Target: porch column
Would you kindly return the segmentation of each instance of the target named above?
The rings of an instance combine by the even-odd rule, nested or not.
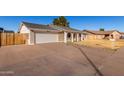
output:
[[[84,37],[83,34],[81,34],[81,40],[82,42]]]
[[[79,33],[77,33],[77,43],[79,40]]]
[[[71,42],[73,42],[74,41],[73,34],[72,32],[71,34]]]
[[[67,32],[64,32],[64,43],[67,43]]]

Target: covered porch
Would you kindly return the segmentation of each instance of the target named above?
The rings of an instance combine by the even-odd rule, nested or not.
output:
[[[70,42],[74,42],[83,41],[84,40],[84,36],[83,33],[79,32],[64,32],[64,43]]]

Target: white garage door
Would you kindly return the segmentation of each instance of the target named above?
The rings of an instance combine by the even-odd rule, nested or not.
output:
[[[44,33],[36,33],[36,41],[37,45],[39,43],[45,43],[54,42],[58,42],[58,34]]]

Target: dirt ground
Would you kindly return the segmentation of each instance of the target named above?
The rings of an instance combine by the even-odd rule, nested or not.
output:
[[[11,46],[9,46],[0,48],[0,75],[2,76],[6,75],[29,76],[73,76],[91,76],[98,75],[97,72],[89,62],[85,56],[83,55],[79,49],[71,45],[67,45],[62,43],[52,43],[50,44],[29,45]],[[107,49],[88,47],[81,46],[80,48],[83,50],[88,57],[103,74],[104,75],[124,75],[124,63],[122,66],[121,64],[121,62],[122,64],[124,59],[122,54],[124,53],[124,49],[121,50],[121,49],[116,52],[119,54],[115,55],[115,51],[107,50]],[[121,60],[120,63],[116,63],[120,60]],[[111,62],[108,61],[111,59]],[[121,51],[121,55],[120,53]]]

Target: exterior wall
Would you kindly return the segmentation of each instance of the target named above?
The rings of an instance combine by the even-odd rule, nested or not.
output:
[[[58,36],[58,41],[60,42],[64,42],[64,33],[59,33]]]
[[[100,39],[104,39],[105,37],[105,35],[98,35],[90,33],[87,32],[84,38],[86,40],[91,40]]]
[[[104,39],[105,37],[105,35],[96,35],[89,33],[87,33],[86,38],[87,39],[91,40],[96,39]],[[121,38],[121,34],[119,32],[115,31],[111,34],[110,34],[109,38],[112,39],[111,35],[113,35],[113,39],[116,39],[117,40]]]
[[[124,39],[124,34],[122,33],[121,35],[121,39]]]
[[[113,35],[113,38],[117,40],[121,38],[121,34],[120,33],[115,31],[116,32],[114,32],[110,35]]]
[[[21,27],[19,31],[21,33],[25,33],[26,34],[27,32],[28,36],[27,39],[26,44],[30,45],[31,43],[30,36],[31,38],[30,34],[31,34],[29,29],[24,25],[21,25]]]
[[[104,39],[105,35],[96,35],[96,39]]]
[[[97,38],[96,35],[91,34],[87,34],[89,35],[86,35],[86,39],[92,40]]]
[[[87,39],[95,39],[95,35],[87,35]]]
[[[85,36],[85,39],[93,40],[96,39],[104,39],[105,35],[99,35],[89,34]]]
[[[30,43],[31,45],[35,43],[35,33],[31,31],[30,32]]]
[[[86,33],[88,34],[85,36],[86,41],[88,38],[90,40],[95,39],[95,35],[90,33]]]
[[[30,33],[30,30],[24,25],[22,25],[19,32],[22,33]]]

